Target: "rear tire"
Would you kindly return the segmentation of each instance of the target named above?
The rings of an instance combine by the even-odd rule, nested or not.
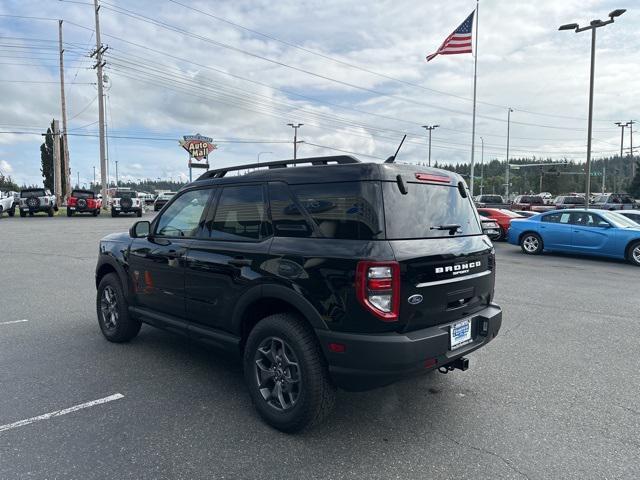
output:
[[[640,266],[640,241],[636,241],[628,247],[627,260],[632,264],[636,266]]]
[[[34,212],[33,211],[29,211],[29,216],[32,217],[34,216]]]
[[[11,209],[8,210],[8,213],[9,217],[14,217],[15,213],[15,204],[14,204]]]
[[[26,218],[26,212],[25,212],[21,210],[20,209],[19,215],[20,213],[20,217],[24,218],[25,216]]]
[[[0,219],[2,216],[3,212],[3,208],[0,204]]]
[[[73,211],[68,208],[67,209],[67,217],[72,217],[73,215]]]
[[[53,217],[54,215],[54,209],[55,208],[51,207],[47,210],[47,214],[49,217]]]
[[[118,216],[118,212],[116,212],[116,211],[112,209],[111,212],[111,217],[116,217]]]
[[[92,213],[92,214],[94,217],[98,215],[99,214],[99,210],[94,210]]]
[[[137,217],[141,218],[140,217],[142,216],[142,212],[143,211],[139,210],[137,212]]]
[[[543,252],[544,247],[542,238],[536,233],[529,232],[524,234],[521,239],[520,244],[523,252],[527,254],[533,255],[537,255]]]
[[[98,287],[96,301],[96,306],[99,326],[103,334],[108,341],[116,343],[120,343],[127,342],[134,338],[139,333],[141,326],[141,322],[131,317],[128,310],[128,303],[124,295],[119,278],[116,273],[110,273],[103,277]]]
[[[260,321],[249,334],[244,351],[243,359],[245,379],[253,404],[264,421],[276,429],[286,432],[297,432],[311,427],[321,422],[331,411],[335,402],[335,388],[330,382],[327,364],[313,331],[297,317],[286,313],[270,315]]]

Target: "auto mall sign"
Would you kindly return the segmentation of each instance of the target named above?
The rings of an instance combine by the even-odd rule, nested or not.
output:
[[[189,152],[189,162],[190,166],[204,168],[208,168],[208,155],[218,147],[213,142],[212,138],[203,136],[198,133],[194,135],[187,135],[183,136],[183,140],[180,140],[179,143],[185,150]]]

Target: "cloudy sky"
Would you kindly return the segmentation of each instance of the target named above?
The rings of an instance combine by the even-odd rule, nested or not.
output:
[[[473,65],[473,55],[438,57],[427,64],[425,58],[476,7],[473,0],[372,0],[273,1],[263,0],[110,0],[101,2],[102,43],[109,46],[105,56],[108,80],[107,113],[111,175],[117,160],[121,178],[184,178],[188,174],[186,154],[176,143],[182,135],[199,133],[213,137],[219,147],[210,160],[214,166],[255,162],[260,152],[262,161],[292,157],[292,130],[286,123],[300,122],[300,156],[326,155],[350,152],[368,160],[384,159],[394,151],[403,134],[408,136],[400,158],[409,161],[427,161],[426,124],[439,124],[433,135],[432,159],[451,163],[470,160]],[[560,24],[603,19],[615,8],[629,8],[615,23],[598,30],[593,146],[595,156],[615,154],[620,144],[620,130],[612,122],[636,118],[640,105],[640,8],[629,0],[481,0],[479,20],[477,159],[483,137],[485,159],[506,157],[507,107],[512,106],[511,155],[585,159],[590,33],[558,32]],[[2,0],[0,10],[0,170],[21,182],[40,183],[39,146],[50,119],[61,117],[57,47],[57,19],[64,19],[65,66],[72,174],[80,173],[81,184],[92,180],[94,165],[99,170],[96,75],[87,54],[95,47],[93,7],[88,1]]]

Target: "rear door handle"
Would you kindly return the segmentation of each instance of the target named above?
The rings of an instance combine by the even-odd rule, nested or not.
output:
[[[241,267],[244,266],[249,266],[253,263],[250,259],[242,258],[235,258],[228,261],[228,264],[235,266]]]

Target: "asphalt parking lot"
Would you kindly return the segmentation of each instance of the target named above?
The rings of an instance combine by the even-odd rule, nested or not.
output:
[[[321,427],[300,435],[281,434],[262,423],[250,404],[238,360],[146,326],[131,344],[115,345],[103,340],[96,322],[94,271],[99,237],[131,226],[136,217],[104,217],[1,218],[0,225],[0,479],[210,478],[433,479],[589,479],[640,478],[640,365],[638,346],[640,269],[624,263],[555,255],[525,257],[517,247],[498,243],[496,300],[504,309],[503,328],[497,340],[470,356],[471,366],[467,372],[437,373],[366,393],[340,393],[334,415]]]

